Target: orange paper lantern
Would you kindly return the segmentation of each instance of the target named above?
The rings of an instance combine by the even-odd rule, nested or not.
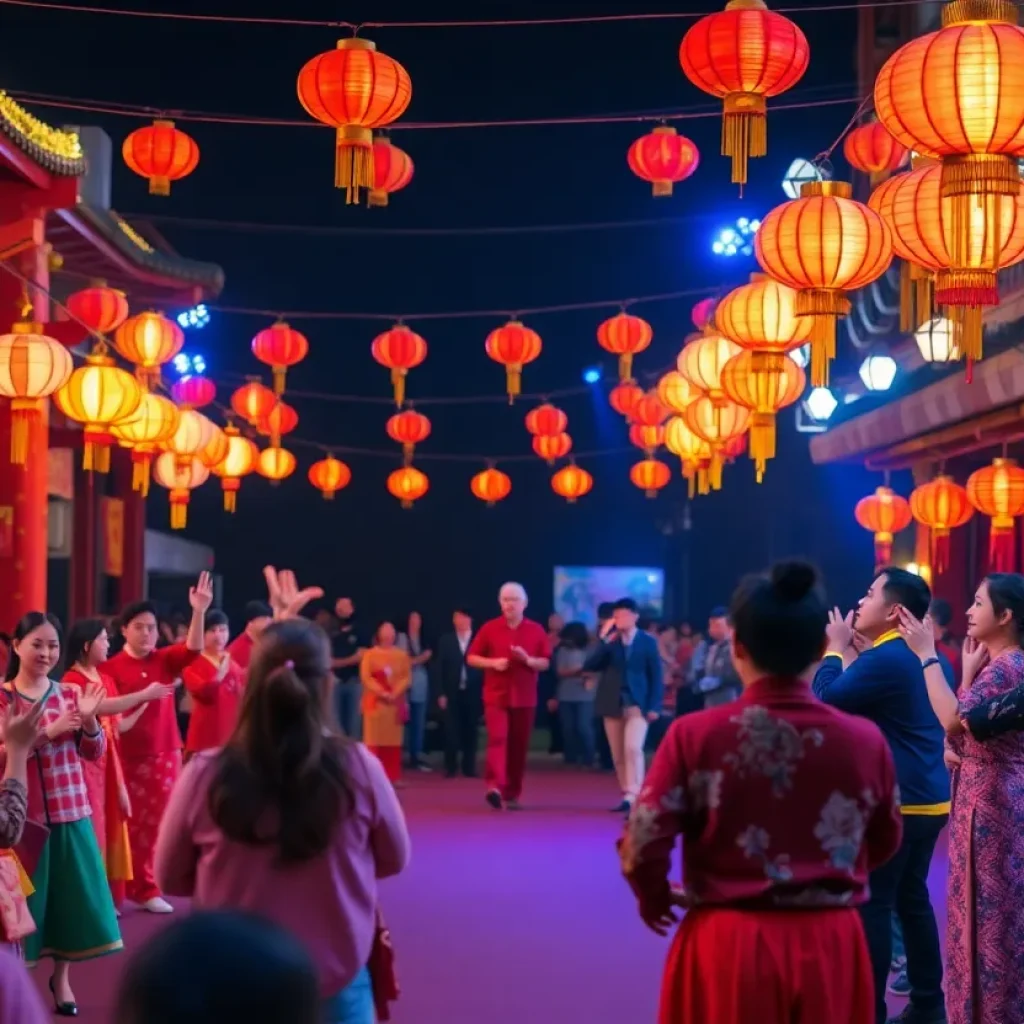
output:
[[[222,459],[211,467],[213,473],[221,478],[225,512],[232,513],[236,511],[238,493],[242,478],[254,472],[261,452],[252,441],[242,436],[235,425],[228,424],[222,433],[226,440],[226,451]]]
[[[347,486],[351,482],[352,476],[351,471],[347,464],[330,455],[310,466],[308,473],[309,482],[316,488],[321,491],[325,500],[332,500],[337,492]]]
[[[123,292],[107,287],[101,282],[73,293],[65,300],[65,304],[72,317],[83,323],[93,332],[105,335],[117,329],[129,315],[129,305]]]
[[[279,399],[267,415],[257,424],[257,429],[260,434],[270,437],[272,446],[279,445],[281,437],[290,433],[295,430],[299,423],[299,417],[295,409],[283,401]]]
[[[26,322],[14,324],[11,333],[0,336],[0,395],[11,400],[11,429],[10,460],[13,465],[25,465],[28,457],[29,426],[43,417],[45,400],[68,382],[74,370],[72,357],[68,349],[58,341],[44,334],[42,324]]]
[[[672,370],[661,377],[657,383],[656,392],[660,402],[673,413],[680,414],[684,412],[687,406],[699,396],[700,392],[686,377],[677,370]]]
[[[711,446],[712,456],[709,468],[709,478],[712,489],[717,490],[721,489],[722,467],[725,459],[724,448],[729,442],[746,433],[750,425],[751,411],[747,408],[724,399],[718,403],[706,395],[699,398],[687,408],[683,418],[688,428]]]
[[[177,324],[155,311],[148,311],[130,317],[118,328],[113,339],[114,347],[123,358],[136,366],[136,374],[144,386],[153,386],[160,379],[160,367],[174,358],[184,345],[184,333]]]
[[[298,98],[305,110],[315,119],[336,129],[335,187],[345,189],[347,203],[359,202],[361,189],[373,189],[375,167],[372,132],[393,122],[405,112],[412,95],[411,81],[405,68],[392,58],[377,51],[374,43],[359,37],[340,39],[335,50],[322,53],[307,62],[300,72],[297,82]]]
[[[726,401],[721,382],[721,374],[726,362],[741,351],[740,346],[721,335],[713,333],[698,336],[685,345],[677,358],[677,369],[698,391],[706,395],[714,402]]]
[[[689,496],[692,500],[696,493],[703,495],[709,494],[711,490],[710,468],[714,453],[709,443],[695,434],[687,425],[681,416],[673,416],[665,425],[665,447],[680,458],[683,475],[688,481]]]
[[[948,568],[949,562],[950,535],[952,530],[964,525],[972,518],[974,511],[965,488],[957,484],[949,476],[941,475],[914,489],[909,498],[910,509],[915,520],[929,529],[932,568],[939,574]]]
[[[836,354],[836,320],[849,314],[851,306],[845,292],[861,288],[880,277],[891,264],[893,253],[892,235],[882,218],[870,208],[853,200],[850,184],[836,181],[814,181],[803,184],[800,197],[774,208],[765,217],[755,238],[755,253],[762,268],[776,280],[798,291],[796,315],[812,317],[811,352],[811,378],[813,386],[827,386],[829,364]]]
[[[198,164],[200,155],[197,143],[189,135],[175,127],[173,121],[158,119],[151,125],[133,131],[124,141],[122,148],[122,156],[128,168],[138,175],[148,179],[150,194],[164,196],[170,195],[171,182],[185,178],[193,172]]]
[[[634,404],[630,418],[634,424],[647,427],[656,427],[663,423],[671,414],[671,410],[661,402],[656,393],[652,391],[646,394]]]
[[[402,445],[403,451],[407,459],[411,458],[416,444],[421,443],[429,437],[432,428],[430,420],[424,415],[412,409],[407,409],[390,417],[386,424],[386,431],[391,439]]]
[[[882,124],[874,121],[854,127],[846,136],[844,142],[844,155],[851,166],[862,173],[869,175],[872,185],[877,185],[907,162],[909,153],[907,148],[896,140]]]
[[[392,495],[400,500],[402,508],[408,509],[412,507],[413,503],[423,497],[429,489],[429,481],[426,475],[414,467],[408,465],[392,472],[389,476],[387,482],[387,488]]]
[[[648,322],[636,316],[622,312],[605,321],[598,327],[597,336],[599,344],[608,352],[618,357],[620,382],[626,382],[632,379],[632,362],[633,356],[649,347],[653,338],[653,330]]]
[[[690,177],[699,166],[699,154],[696,146],[690,139],[678,134],[675,128],[665,125],[659,125],[650,132],[636,140],[630,147],[627,154],[627,162],[631,171],[639,178],[652,184],[652,196],[659,197],[671,196],[674,185]]]
[[[633,382],[627,381],[620,384],[613,388],[609,394],[609,403],[616,412],[628,419],[632,417],[633,410],[638,402],[645,396],[645,391]]]
[[[427,343],[421,336],[404,325],[399,323],[389,330],[377,336],[371,344],[371,355],[380,364],[391,370],[391,377],[396,405],[400,408],[404,404],[405,394],[405,379],[408,371],[424,362],[428,352]]]
[[[1014,461],[1004,458],[995,458],[991,465],[978,470],[967,479],[966,489],[969,501],[975,509],[990,518],[990,535],[989,558],[991,572],[1012,572],[1014,568],[1014,520],[1024,514],[1024,472]]]
[[[665,442],[665,428],[660,425],[643,425],[633,423],[629,429],[629,440],[635,446],[643,450],[648,458],[653,458],[654,453],[659,446]]]
[[[276,395],[257,380],[253,379],[239,388],[232,394],[231,401],[232,410],[239,416],[250,424],[255,426],[269,414],[278,400]]]
[[[528,432],[535,436],[552,436],[564,433],[568,425],[568,417],[561,409],[549,403],[545,403],[530,411],[525,418],[525,425]]]
[[[187,524],[187,512],[191,491],[202,485],[209,477],[211,471],[196,457],[181,463],[172,452],[165,452],[158,457],[153,466],[153,480],[169,491],[170,511],[170,525],[172,529],[183,529]]]
[[[414,163],[407,153],[391,143],[389,139],[381,137],[373,141],[373,184],[368,196],[368,206],[387,207],[390,195],[406,187],[412,179],[414,172]]]
[[[860,500],[855,507],[855,516],[857,523],[874,535],[875,557],[875,567],[882,567],[890,563],[894,535],[909,526],[912,520],[910,505],[904,498],[894,492],[889,487],[881,486],[871,495]]]
[[[552,487],[556,494],[566,499],[568,503],[575,503],[577,499],[589,493],[593,487],[593,478],[587,471],[574,464],[570,464],[557,471],[552,477],[551,482]]]
[[[296,465],[296,457],[289,451],[277,446],[271,446],[260,451],[256,467],[256,471],[276,485],[295,471]]]
[[[230,450],[230,439],[228,434],[217,425],[213,423],[213,429],[208,440],[198,454],[198,459],[211,470],[227,458]]]
[[[511,491],[511,481],[508,475],[494,468],[488,468],[473,476],[470,485],[472,494],[489,506],[493,506],[498,502],[505,499]]]
[[[210,419],[200,412],[189,409],[181,409],[177,427],[174,433],[166,443],[166,448],[176,456],[183,468],[193,459],[198,459],[205,448],[214,440],[215,432],[219,429]]]
[[[724,11],[703,17],[692,25],[682,40],[679,57],[684,74],[699,89],[724,101],[722,153],[732,158],[732,182],[746,184],[748,158],[766,155],[766,99],[787,91],[801,79],[809,64],[809,46],[803,32],[786,17],[768,10],[762,0],[729,0]]]
[[[511,404],[515,396],[521,394],[521,378],[523,367],[537,358],[542,351],[542,342],[539,335],[516,320],[510,320],[507,324],[491,332],[486,340],[485,351],[490,358],[506,367],[507,392]]]
[[[535,435],[532,439],[532,446],[535,453],[550,465],[554,464],[557,460],[566,456],[572,449],[572,440],[569,434],[564,432],[553,435]]]
[[[653,459],[645,459],[633,465],[630,471],[631,482],[637,487],[645,492],[646,497],[651,498],[656,497],[658,491],[669,484],[671,477],[671,472],[667,464]]]
[[[252,339],[252,350],[257,359],[272,367],[275,394],[280,395],[284,389],[286,370],[304,360],[309,350],[308,340],[302,333],[290,328],[287,323],[280,321],[260,332]]]
[[[216,397],[216,385],[212,380],[200,375],[192,375],[176,381],[172,387],[171,392],[173,398],[180,406],[199,409],[213,402]]]
[[[121,447],[130,449],[133,466],[132,488],[144,498],[149,494],[151,462],[162,447],[167,444],[174,435],[180,422],[180,412],[173,402],[161,395],[145,391],[137,410],[126,418],[113,423],[110,428],[111,434]]]

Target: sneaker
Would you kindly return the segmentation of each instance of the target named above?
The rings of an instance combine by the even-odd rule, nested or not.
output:
[[[610,809],[611,813],[628,814],[631,809],[631,804],[627,799],[623,798],[618,804]]]
[[[486,793],[485,798],[486,802],[495,810],[501,810],[503,805],[502,798],[498,790],[490,790]]]
[[[169,914],[174,912],[174,907],[161,897],[157,896],[152,898],[141,904],[142,909],[148,912],[156,914]]]
[[[906,970],[907,965],[906,956],[894,956],[890,964],[889,971],[891,973],[896,974]]]
[[[415,764],[414,769],[415,770],[422,773],[432,773],[432,768],[424,762],[420,761]]]
[[[947,1024],[947,1016],[944,1008],[940,1006],[929,1010],[922,1010],[915,1008],[912,1004],[908,1004],[901,1013],[888,1019],[886,1024]]]
[[[896,996],[910,996],[911,988],[905,968],[896,972],[896,973],[888,985],[888,991]]]

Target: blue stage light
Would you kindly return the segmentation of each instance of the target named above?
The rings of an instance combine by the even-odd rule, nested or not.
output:
[[[733,227],[725,228],[719,231],[712,243],[712,251],[718,256],[731,257],[739,255],[749,256],[753,254],[754,237],[761,224],[760,220],[740,216]]]
[[[201,329],[208,325],[210,321],[210,313],[205,304],[199,304],[191,309],[181,313],[176,318],[180,327],[185,330],[196,330]]]
[[[602,369],[598,366],[592,366],[586,368],[583,372],[583,379],[586,384],[596,384],[602,379]]]
[[[173,358],[172,365],[175,371],[182,379],[197,375],[204,375],[207,368],[204,357],[198,354],[193,355],[185,352],[180,352]]]

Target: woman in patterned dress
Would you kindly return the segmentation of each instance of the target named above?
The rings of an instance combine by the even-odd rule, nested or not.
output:
[[[959,759],[949,826],[949,852],[946,999],[949,1024],[1009,1024],[1020,1019],[1024,1002],[1024,864],[1020,851],[1020,838],[1024,833],[1024,732],[1011,732],[982,744],[962,724],[974,709],[1024,684],[1024,652],[1020,649],[1024,628],[1024,578],[1016,574],[991,574],[982,581],[968,614],[968,633],[963,652],[963,680],[958,695],[950,691],[936,658],[934,638],[930,622],[919,623],[905,614],[902,630],[909,646],[921,657],[932,706],[950,736],[949,744]]]

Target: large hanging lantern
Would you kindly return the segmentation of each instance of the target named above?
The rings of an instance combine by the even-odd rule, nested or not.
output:
[[[784,363],[787,354],[807,343],[811,337],[813,324],[809,317],[797,315],[797,294],[795,290],[780,283],[763,274],[752,274],[750,282],[735,289],[722,299],[716,310],[716,329],[735,344],[754,353],[753,364],[756,369],[779,369]]]
[[[192,375],[180,379],[173,384],[171,390],[172,397],[179,406],[198,409],[210,404],[216,399],[216,384],[208,378],[200,375]]]
[[[299,415],[293,407],[279,399],[270,411],[256,426],[259,433],[270,438],[272,447],[279,445],[281,437],[293,432],[299,424]]]
[[[620,383],[609,392],[609,403],[614,410],[627,419],[631,418],[634,407],[645,395],[644,390],[631,381]]]
[[[982,309],[999,303],[997,270],[1024,260],[1024,186],[1020,181],[1014,195],[997,194],[986,203],[970,207],[967,221],[960,221],[953,199],[942,196],[942,167],[932,164],[892,178],[876,189],[868,202],[891,228],[895,253],[929,276],[934,275],[934,302],[943,307],[954,326],[954,343],[971,364],[982,356]]]
[[[166,443],[166,449],[175,455],[183,470],[193,459],[199,459],[200,454],[214,438],[217,427],[210,419],[200,412],[189,409],[181,409],[179,415],[178,424],[173,434]]]
[[[870,208],[853,200],[850,183],[832,181],[806,182],[798,199],[789,201],[769,211],[755,237],[755,253],[762,268],[776,280],[798,291],[796,315],[812,317],[811,352],[811,378],[813,386],[827,386],[829,364],[836,354],[836,320],[849,314],[851,306],[845,293],[866,286],[884,273],[892,261],[893,245],[890,230],[882,218]]]
[[[806,373],[791,359],[784,356],[778,368],[759,368],[755,363],[756,353],[745,351],[727,361],[722,373],[722,383],[725,393],[730,400],[751,410],[750,441],[749,448],[751,457],[755,463],[757,482],[762,481],[768,460],[773,459],[776,453],[776,413],[800,399],[806,385]]]
[[[997,572],[1012,572],[1014,568],[1014,520],[1024,514],[1024,471],[1012,460],[1005,458],[995,458],[991,465],[978,470],[969,477],[966,484],[968,499],[975,509],[990,518],[990,539],[989,554],[990,570]]]
[[[855,127],[848,132],[844,140],[844,156],[851,167],[869,176],[872,185],[877,185],[907,162],[909,155],[909,150],[892,136],[885,126],[875,120]]]
[[[491,332],[486,340],[485,351],[490,358],[506,367],[507,391],[511,405],[515,397],[521,393],[521,378],[523,367],[537,358],[542,351],[542,342],[539,335],[516,320],[510,320],[507,324]]]
[[[110,433],[121,447],[130,449],[133,466],[132,489],[145,498],[149,495],[151,463],[161,449],[174,436],[180,421],[180,412],[174,402],[159,394],[144,391],[138,408],[130,416],[111,424]]]
[[[390,370],[395,402],[400,409],[405,399],[405,379],[408,371],[424,362],[428,352],[427,343],[421,336],[404,325],[400,323],[373,339],[371,347],[371,355],[377,362]]]
[[[149,181],[149,192],[154,195],[169,196],[171,183],[183,179],[192,173],[198,165],[200,156],[198,144],[186,133],[176,128],[171,120],[157,119],[151,125],[133,131],[124,141],[122,148],[122,157],[130,170]]]
[[[223,434],[227,443],[227,450],[222,460],[210,467],[215,475],[221,478],[221,484],[224,497],[224,508],[226,512],[235,513],[237,505],[237,497],[242,478],[254,472],[258,463],[260,452],[256,445],[249,439],[241,435],[237,427],[229,423],[224,429]]]
[[[720,490],[722,481],[722,468],[725,460],[724,449],[729,442],[745,434],[750,425],[751,409],[726,400],[717,403],[708,396],[702,396],[688,407],[683,418],[690,430],[711,445],[712,456],[709,468],[709,478],[712,489]]]
[[[653,458],[655,452],[665,441],[665,428],[661,425],[644,425],[633,423],[629,429],[629,437],[630,443],[644,451],[645,455],[648,459]]]
[[[390,142],[388,138],[380,137],[373,141],[373,183],[368,195],[368,206],[384,207],[388,205],[390,195],[406,187],[413,178],[414,164],[408,154]]]
[[[490,467],[474,475],[470,483],[470,488],[473,495],[491,507],[508,496],[511,490],[511,481],[508,475],[494,468]]]
[[[974,513],[967,491],[948,476],[941,475],[914,489],[909,498],[909,504],[913,518],[929,530],[931,550],[931,567],[938,574],[948,569],[951,531],[966,524],[972,517]]]
[[[86,358],[86,365],[74,370],[66,382],[53,396],[56,405],[69,418],[83,424],[84,445],[83,468],[88,471],[109,472],[110,463],[111,427],[113,423],[131,416],[140,405],[143,393],[140,385],[132,375],[117,367],[113,359],[100,352],[94,352]]]
[[[689,139],[681,135],[671,126],[659,125],[649,133],[636,140],[630,147],[627,154],[627,162],[631,171],[639,178],[651,184],[653,197],[666,197],[672,194],[674,185],[690,177],[696,170],[699,164],[699,155],[696,145]]]
[[[644,491],[647,498],[655,498],[658,491],[668,485],[671,479],[671,472],[668,465],[658,460],[652,459],[646,459],[632,465],[630,472],[630,481],[638,488]]]
[[[73,318],[86,325],[93,333],[106,335],[117,329],[129,316],[129,305],[123,292],[108,287],[102,283],[97,283],[87,288],[73,293],[65,300],[66,308]]]
[[[392,472],[387,479],[387,488],[392,495],[400,500],[401,507],[405,509],[411,508],[414,502],[423,497],[429,489],[429,479],[424,473],[412,466],[407,465]]]
[[[295,470],[297,465],[295,456],[289,451],[278,446],[271,446],[260,451],[256,466],[256,471],[275,485],[292,474]]]
[[[766,99],[786,92],[801,79],[809,64],[809,48],[807,40],[800,28],[784,16],[769,11],[762,0],[729,0],[724,11],[703,17],[692,25],[682,40],[679,57],[684,74],[697,88],[724,101],[722,154],[732,158],[732,182],[746,184],[748,157],[763,157],[767,152]]]
[[[391,439],[402,445],[403,452],[407,460],[411,458],[416,445],[426,440],[430,435],[432,426],[428,417],[412,409],[406,409],[388,418],[386,425],[386,432]]]
[[[297,82],[298,98],[305,110],[315,119],[336,129],[335,187],[345,189],[347,203],[359,202],[361,189],[373,189],[375,171],[372,132],[393,122],[405,112],[412,95],[411,81],[405,68],[392,58],[377,51],[374,43],[359,37],[340,39],[336,49],[314,56],[300,71]]]
[[[651,391],[645,394],[633,407],[630,418],[633,424],[648,427],[656,427],[663,423],[671,414],[671,410],[662,403],[655,392]]]
[[[256,379],[252,379],[240,387],[232,394],[231,401],[232,411],[251,425],[255,426],[269,415],[278,399],[274,392],[267,388]]]
[[[682,414],[688,405],[702,393],[682,374],[677,370],[673,370],[666,373],[660,378],[656,387],[656,393],[660,402],[671,412],[675,414]]]
[[[351,482],[352,476],[349,466],[333,456],[329,455],[314,463],[308,471],[309,482],[317,489],[321,491],[325,500],[332,500],[337,492],[347,486]]]
[[[717,333],[699,335],[686,344],[677,357],[677,369],[700,393],[705,394],[715,403],[727,401],[721,383],[721,372],[728,360],[741,352],[740,345]]]
[[[565,432],[568,426],[568,417],[561,409],[549,403],[544,403],[530,411],[525,418],[525,425],[528,432],[535,436],[553,436]]]
[[[553,490],[571,504],[591,491],[593,487],[593,478],[587,471],[572,463],[559,470],[552,476],[551,483]]]
[[[272,368],[275,395],[283,394],[287,369],[297,364],[307,357],[309,346],[308,341],[302,333],[290,328],[288,324],[281,320],[260,332],[252,339],[252,351],[255,357]]]
[[[181,463],[172,452],[165,452],[158,457],[153,466],[153,480],[169,491],[170,511],[170,525],[172,529],[183,529],[187,524],[187,512],[191,492],[206,482],[211,472],[196,457]]]
[[[620,382],[626,382],[632,379],[632,357],[648,348],[653,338],[653,328],[642,318],[622,312],[601,323],[597,331],[597,338],[600,345],[608,352],[618,357]]]
[[[230,436],[216,424],[212,424],[213,428],[206,443],[197,455],[201,462],[211,470],[227,458],[230,450]]]
[[[674,416],[665,424],[665,447],[680,458],[684,478],[688,480],[689,498],[693,498],[696,494],[705,495],[711,492],[710,470],[713,454],[710,444],[691,430],[681,416]]]
[[[535,453],[550,465],[569,454],[573,444],[571,436],[564,432],[553,435],[535,435],[532,439],[532,446]]]
[[[860,500],[855,507],[855,517],[858,524],[874,535],[875,562],[876,568],[890,564],[894,535],[909,526],[912,520],[909,502],[886,486],[880,486],[874,493]]]
[[[14,324],[11,333],[0,336],[0,394],[11,401],[11,429],[10,460],[13,465],[25,465],[27,461],[30,423],[41,419],[45,409],[45,400],[68,382],[74,370],[73,359],[68,349],[58,341],[44,334],[42,324],[26,322]]]
[[[122,357],[136,366],[136,374],[144,387],[153,387],[160,380],[160,367],[173,359],[184,345],[184,333],[177,324],[155,311],[148,311],[130,317],[118,328],[113,339],[114,347]]]

